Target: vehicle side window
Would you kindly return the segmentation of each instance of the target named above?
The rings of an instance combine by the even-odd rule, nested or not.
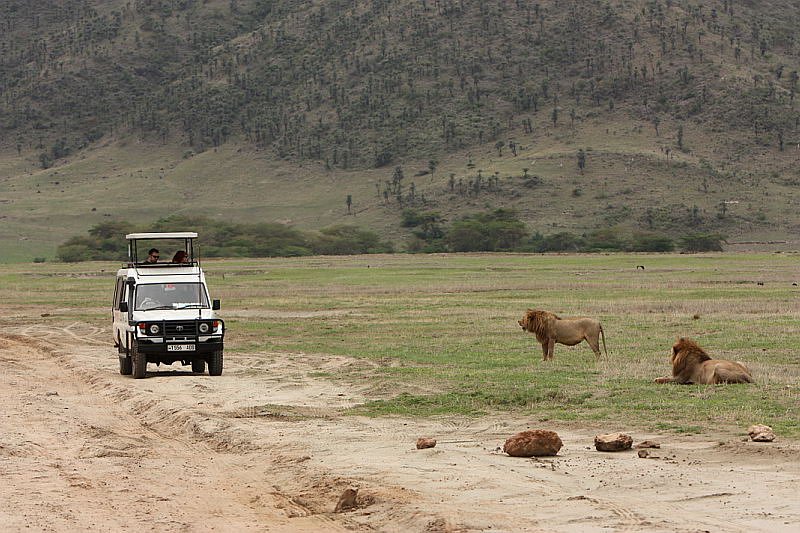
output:
[[[118,309],[122,293],[121,288],[123,285],[122,278],[117,278],[114,296],[113,307],[114,309]]]

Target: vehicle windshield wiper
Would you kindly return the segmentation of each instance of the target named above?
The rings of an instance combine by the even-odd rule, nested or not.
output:
[[[151,308],[141,309],[142,311],[159,310],[173,309],[173,305],[161,305],[163,306],[149,307]]]
[[[175,308],[178,309],[196,308],[198,307],[203,308],[204,306],[203,304],[197,303],[187,303],[183,304],[176,304]]]

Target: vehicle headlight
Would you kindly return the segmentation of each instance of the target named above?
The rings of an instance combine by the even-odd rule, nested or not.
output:
[[[155,335],[159,334],[160,330],[160,326],[157,324],[151,324],[149,327],[149,332],[151,335]]]
[[[208,323],[204,322],[203,322],[199,324],[199,332],[205,334],[209,332],[210,327]]]

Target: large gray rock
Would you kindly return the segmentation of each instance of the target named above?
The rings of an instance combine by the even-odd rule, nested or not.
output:
[[[524,431],[516,434],[506,440],[503,449],[504,452],[511,456],[520,457],[547,456],[552,456],[556,455],[563,445],[562,441],[556,432],[548,430],[537,430]]]

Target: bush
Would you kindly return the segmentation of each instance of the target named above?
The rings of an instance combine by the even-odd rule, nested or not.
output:
[[[338,226],[322,230],[317,234],[304,232],[278,223],[236,224],[201,217],[171,216],[157,221],[153,224],[137,230],[143,232],[162,232],[195,231],[202,235],[202,252],[207,257],[282,257],[311,255],[315,253],[335,255],[392,252],[392,245],[381,241],[378,234],[352,226]],[[127,243],[124,238],[125,234],[135,232],[137,228],[126,222],[105,222],[90,228],[88,236],[73,237],[58,247],[57,256],[61,261],[70,262],[89,260],[124,260],[127,256]]]
[[[72,243],[74,244],[64,244],[58,247],[57,252],[57,257],[64,262],[78,262],[88,260],[90,260],[93,254],[93,250],[88,245],[84,244]]]
[[[372,253],[387,253],[393,251],[391,245],[380,241],[378,235],[373,232],[348,225],[341,225],[321,230],[320,235],[313,239],[312,247],[315,253],[325,255],[350,255]]]
[[[719,251],[723,251],[722,243],[725,242],[725,237],[719,234],[691,234],[680,239],[680,247],[682,251],[689,252],[698,252]]]
[[[472,215],[454,222],[446,234],[445,239],[451,251],[461,252],[474,251],[514,251],[520,248],[524,240],[528,236],[528,232],[524,224],[518,219],[515,210],[498,209],[490,213]]]
[[[625,244],[617,229],[608,228],[594,231],[585,238],[584,251],[620,251],[625,248]]]
[[[547,236],[539,236],[538,241],[530,243],[534,246],[534,251],[539,252],[578,252],[584,250],[586,246],[586,242],[583,237],[567,232],[561,232]]]
[[[628,249],[629,251],[640,252],[669,252],[674,250],[675,244],[671,238],[652,234],[635,234],[632,238]]]

